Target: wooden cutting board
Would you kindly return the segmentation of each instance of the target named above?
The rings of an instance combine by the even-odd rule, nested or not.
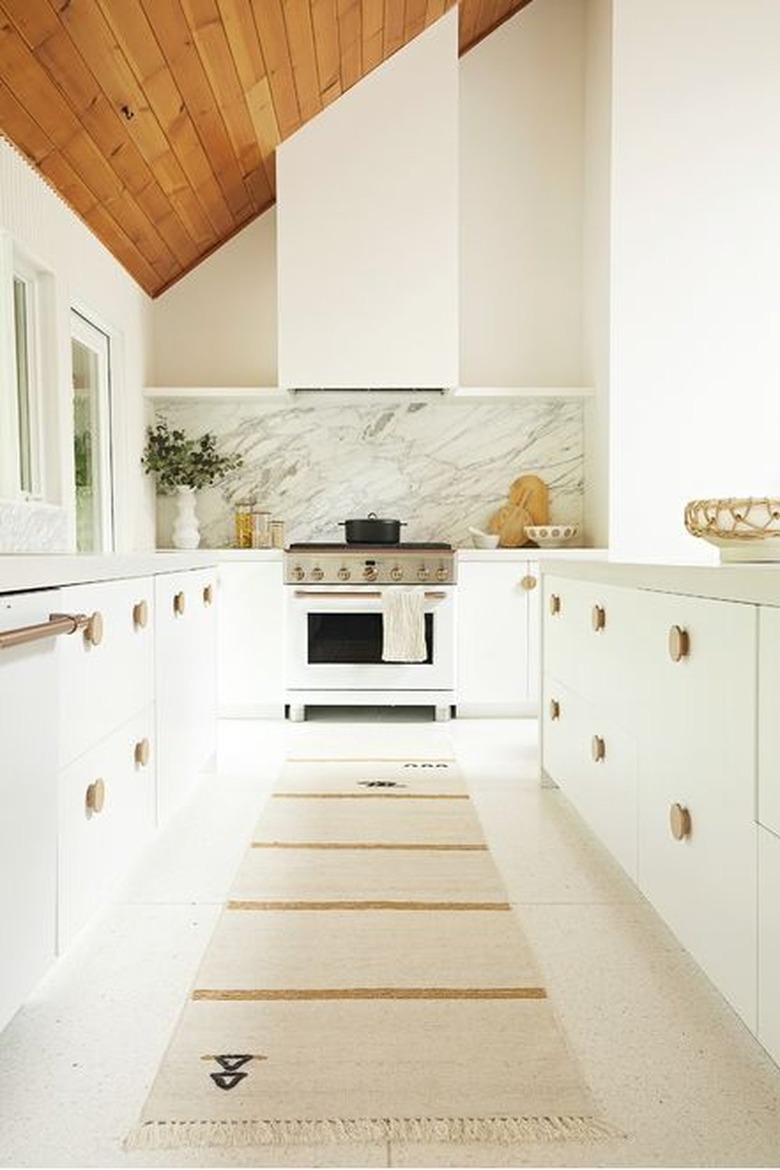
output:
[[[549,493],[547,485],[536,475],[522,475],[511,484],[508,497],[510,504],[519,505],[527,509],[531,517],[528,523],[532,525],[540,525],[547,524],[549,519]]]
[[[489,521],[487,525],[487,532],[499,534],[499,544],[503,547],[518,547],[526,543],[525,526],[532,523],[530,512],[524,506],[508,503],[499,508]]]

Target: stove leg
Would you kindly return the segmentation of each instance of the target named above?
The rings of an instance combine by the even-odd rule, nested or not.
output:
[[[447,721],[451,718],[450,706],[435,706],[435,721]]]
[[[289,721],[297,722],[301,722],[305,721],[305,705],[298,705],[290,704],[288,710],[288,717]]]

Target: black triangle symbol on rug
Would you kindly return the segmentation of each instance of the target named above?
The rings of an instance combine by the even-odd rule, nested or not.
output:
[[[224,1090],[232,1090],[242,1080],[249,1075],[245,1072],[240,1072],[226,1073],[211,1073],[210,1076],[217,1086]]]
[[[225,1070],[229,1072],[235,1071],[254,1058],[252,1054],[245,1054],[235,1055],[231,1054],[229,1055],[218,1055],[213,1057],[220,1065]]]

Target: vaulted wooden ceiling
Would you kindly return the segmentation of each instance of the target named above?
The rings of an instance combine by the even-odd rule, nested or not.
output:
[[[275,202],[275,146],[451,8],[458,0],[0,0],[0,130],[26,157],[147,292],[157,295]],[[462,55],[530,0],[459,0],[459,44]]]

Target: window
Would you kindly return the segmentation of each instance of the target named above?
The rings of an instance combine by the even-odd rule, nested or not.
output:
[[[73,433],[77,548],[79,552],[110,552],[114,545],[111,421],[110,337],[78,312],[71,310],[71,343],[73,386]]]
[[[3,234],[0,238],[0,270],[2,282],[2,332],[9,342],[3,366],[0,395],[0,494],[12,498],[35,498],[43,496],[43,473],[41,411],[41,289],[45,276],[15,248],[9,236]]]

